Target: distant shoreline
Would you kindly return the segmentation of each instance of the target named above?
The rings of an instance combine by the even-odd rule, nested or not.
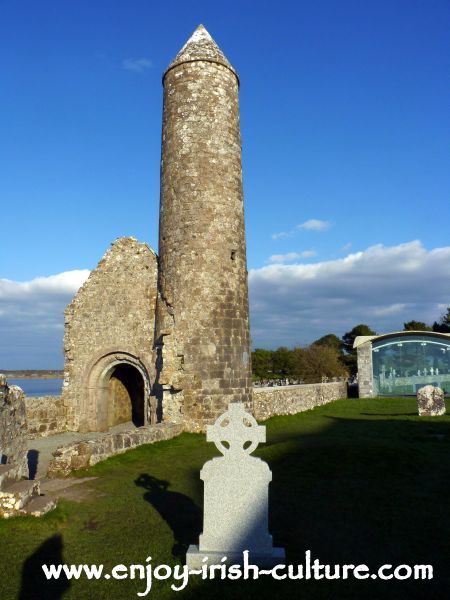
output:
[[[58,379],[63,378],[63,370],[17,370],[13,371],[9,370],[1,370],[0,368],[0,373],[5,375],[7,379]]]

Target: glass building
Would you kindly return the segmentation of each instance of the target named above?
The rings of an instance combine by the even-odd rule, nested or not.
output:
[[[356,338],[354,346],[357,350],[358,360],[358,373],[359,393],[360,397],[416,395],[418,389],[426,385],[432,385],[440,387],[446,393],[450,393],[450,335],[441,333],[417,331],[405,331],[377,336],[361,336]]]

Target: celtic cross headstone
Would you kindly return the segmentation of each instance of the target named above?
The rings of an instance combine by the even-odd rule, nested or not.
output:
[[[243,403],[230,403],[227,411],[219,417],[215,424],[207,427],[207,441],[214,442],[223,455],[204,464],[200,475],[204,483],[204,523],[198,546],[190,545],[186,561],[189,568],[199,568],[203,563],[203,558],[208,556],[208,564],[220,564],[223,557],[227,557],[227,563],[237,564],[242,563],[244,550],[248,550],[251,563],[259,565],[277,564],[284,559],[284,549],[272,547],[272,537],[268,531],[268,485],[272,478],[272,474],[268,465],[260,459],[249,455],[256,449],[260,442],[266,442],[265,427],[259,426],[253,416],[246,412]]]

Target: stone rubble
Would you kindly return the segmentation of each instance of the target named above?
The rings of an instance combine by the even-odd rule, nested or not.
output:
[[[0,471],[0,517],[7,518],[23,514],[31,514],[35,516],[40,516],[55,506],[55,502],[48,498],[44,500],[40,493],[40,481],[28,481],[27,442],[27,427],[25,401],[25,397],[21,388],[17,386],[9,386],[4,375],[0,375],[0,454],[1,458]]]

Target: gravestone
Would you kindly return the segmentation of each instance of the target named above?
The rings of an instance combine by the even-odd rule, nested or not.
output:
[[[227,556],[227,564],[243,564],[243,551],[249,550],[249,562],[261,566],[272,566],[284,561],[284,549],[273,547],[272,537],[268,532],[268,486],[272,478],[269,466],[259,458],[250,456],[260,442],[265,442],[265,426],[259,426],[253,416],[246,412],[243,403],[230,403],[228,410],[217,419],[214,425],[207,427],[207,441],[214,442],[223,455],[204,464],[200,475],[204,483],[204,517],[203,532],[200,536],[198,546],[191,545],[187,551],[186,563],[190,569],[197,569],[202,566],[204,557],[208,557],[208,564],[223,564],[222,558]]]
[[[428,385],[421,388],[417,391],[417,403],[419,416],[440,416],[445,414],[446,409],[443,390],[441,388],[430,385]]]

